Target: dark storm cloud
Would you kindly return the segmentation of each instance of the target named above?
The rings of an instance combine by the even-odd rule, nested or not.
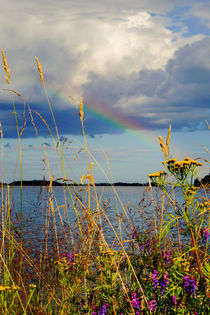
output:
[[[97,102],[105,107],[115,108],[116,111],[120,111],[140,126],[145,126],[149,129],[165,128],[171,123],[176,130],[193,130],[206,128],[205,120],[210,117],[210,63],[209,59],[210,51],[210,38],[207,37],[193,44],[184,46],[177,51],[173,59],[168,62],[164,70],[143,70],[138,73],[134,73],[127,77],[116,77],[111,80],[100,77],[94,74],[90,74],[90,83],[84,86],[86,99],[91,102],[96,94]]]
[[[56,136],[55,128],[51,114],[47,104],[42,103],[39,105],[35,104],[31,104],[30,106],[33,117],[33,124],[32,124],[30,115],[27,109],[26,112],[26,125],[24,124],[23,115],[23,105],[20,103],[16,103],[16,108],[18,119],[19,129],[22,130],[22,127],[25,125],[22,135],[23,138],[27,138],[36,137],[36,132],[34,126],[34,124],[37,130],[38,136],[50,136],[50,133],[50,132]],[[82,135],[82,130],[79,115],[75,112],[75,108],[70,107],[66,109],[53,108],[53,110],[56,121],[57,127],[60,135],[65,134],[78,135]],[[120,131],[108,123],[104,122],[90,114],[88,114],[87,118],[84,123],[85,127],[86,134],[92,137],[97,134],[105,134],[119,133]],[[17,138],[17,131],[14,113],[10,110],[9,104],[2,103],[4,104],[0,104],[0,117],[5,117],[1,120],[4,138]],[[65,137],[61,136],[61,141],[65,140]],[[46,122],[49,127],[50,131],[49,131],[45,123]],[[38,116],[36,112],[40,114]]]

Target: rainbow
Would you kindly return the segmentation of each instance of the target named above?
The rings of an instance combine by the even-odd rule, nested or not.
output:
[[[124,115],[115,109],[111,108],[105,104],[100,104],[102,103],[96,101],[96,99],[92,99],[88,98],[88,102],[83,102],[84,109],[84,113],[88,115],[89,114],[96,117],[100,120],[110,124],[114,127],[121,130],[126,133],[130,135],[131,137],[136,139],[137,143],[143,144],[145,149],[149,151],[157,152],[161,155],[161,151],[158,139],[158,135],[155,135],[148,131],[148,127],[146,124],[140,123]],[[69,106],[69,103],[73,103],[70,99],[65,96],[61,94],[55,93],[51,93],[53,94],[65,103],[65,105]],[[181,156],[186,155],[183,150],[176,147],[175,152]],[[167,134],[166,130],[166,134],[162,135],[164,139]]]
[[[156,151],[160,152],[160,147],[157,139],[155,139],[151,136],[149,134],[147,130],[147,126],[143,124],[139,124],[139,122],[137,122],[109,107],[104,105],[102,106],[99,102],[97,103],[94,101],[89,102],[84,104],[84,112],[85,112],[94,116],[103,121],[112,125],[112,126],[117,128],[129,134],[133,137],[137,139],[138,142],[143,143],[146,147]]]

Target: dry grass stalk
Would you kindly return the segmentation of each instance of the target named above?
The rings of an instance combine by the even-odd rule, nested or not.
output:
[[[37,65],[37,67],[40,77],[42,83],[44,84],[44,78],[42,70],[42,67],[38,59],[38,57],[35,57]]]
[[[77,153],[74,159],[74,162],[76,162],[78,158],[79,155],[83,149],[84,148],[80,148],[80,149]]]
[[[94,186],[95,182],[93,176],[89,174],[85,174],[87,175],[83,175],[80,180],[82,185],[83,185],[84,179],[88,179],[90,183]]]
[[[10,70],[8,66],[5,54],[3,49],[1,49],[3,59],[4,69],[7,75],[8,76],[4,76],[5,79],[8,84],[10,84]]]
[[[163,152],[166,159],[168,159],[169,151],[170,133],[171,135],[171,124],[169,127],[168,134],[166,140],[166,146],[163,139],[160,135],[159,137],[159,141],[161,148],[162,152]]]
[[[5,75],[4,77],[6,82],[9,84],[10,84],[10,82],[9,78]]]
[[[165,146],[163,138],[160,136],[159,137],[159,141],[161,148],[162,152],[163,152],[166,159],[168,158],[167,149]]]
[[[167,137],[166,142],[166,147],[168,151],[170,139],[171,130],[171,126],[170,124]]]
[[[83,107],[82,98],[80,98],[79,111],[80,118],[81,122],[83,122],[84,112],[83,111]]]
[[[92,171],[94,164],[92,161],[90,164],[90,168],[89,171],[91,175],[92,173]]]

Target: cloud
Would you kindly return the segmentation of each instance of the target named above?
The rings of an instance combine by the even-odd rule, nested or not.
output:
[[[206,128],[205,121],[209,116],[210,93],[209,89],[210,81],[210,65],[209,60],[210,48],[210,38],[206,37],[199,41],[186,45],[177,50],[173,58],[169,60],[163,69],[144,69],[126,76],[122,75],[108,76],[89,73],[88,82],[82,86],[84,95],[85,113],[88,117],[85,121],[85,127],[86,133],[91,137],[98,134],[109,134],[122,132],[122,130],[116,128],[114,124],[114,120],[121,120],[123,124],[130,120],[130,126],[141,129],[154,129],[167,128],[170,122],[176,130],[194,130]],[[59,108],[58,104],[63,101],[56,95],[52,95],[52,99],[53,109],[59,132],[64,135],[80,135],[82,131],[79,118],[76,114],[78,110],[69,106],[67,109],[65,104]],[[44,102],[41,104],[31,104],[32,113],[39,135],[49,135],[49,132],[44,122],[45,120],[50,127],[51,132],[55,134],[55,129],[48,105]],[[16,131],[15,118],[7,104],[0,104],[3,129],[5,137],[16,137]],[[34,137],[36,134],[29,113],[26,113],[27,123],[22,137]],[[22,126],[23,122],[22,118],[23,104],[19,103],[16,106],[19,119],[19,125]],[[100,112],[101,118],[94,114],[94,112]],[[43,119],[38,116],[35,111],[39,113]],[[112,119],[113,123],[109,123]]]
[[[1,20],[0,24],[2,32],[1,42],[6,52],[11,70],[11,79],[15,89],[21,92],[31,102],[41,101],[40,86],[34,56],[38,56],[43,68],[44,75],[48,84],[55,94],[60,93],[65,95],[82,93],[81,84],[87,83],[90,71],[104,76],[121,75],[128,75],[143,68],[157,69],[163,67],[173,55],[179,45],[179,37],[167,28],[171,21],[165,14],[173,8],[173,1],[145,1],[131,1],[128,5],[127,1],[109,1],[109,5],[102,2],[91,1],[68,2],[64,1],[46,1],[39,6],[37,2],[27,1],[8,1],[4,9],[0,14]]]
[[[43,103],[41,104],[30,104],[31,111],[33,118],[33,123],[32,125],[31,116],[26,108],[26,125],[23,132],[22,137],[25,138],[32,138],[38,136],[36,135],[35,126],[39,136],[49,136],[53,135],[56,136],[56,132],[55,128],[48,104]],[[69,107],[64,109],[53,106],[53,112],[55,117],[58,130],[60,135],[82,135],[82,129],[80,120],[78,114],[77,116],[75,108]],[[116,128],[105,121],[101,121],[98,117],[88,113],[87,119],[84,122],[86,135],[106,134],[118,133],[122,132]],[[14,114],[11,114],[11,104],[0,103],[0,116],[5,118],[1,120],[4,138],[17,138],[17,131],[15,119]],[[22,103],[16,103],[16,110],[18,118],[18,123],[21,131],[23,124],[23,107]],[[52,104],[59,103],[60,100],[55,96],[52,100]],[[67,137],[62,136],[61,136],[63,141]],[[87,113],[85,108],[85,114]]]
[[[210,28],[210,4],[209,2],[207,3],[198,3],[193,7],[191,11],[192,15],[193,15],[198,18],[205,24]]]
[[[202,122],[207,112],[206,108],[209,100],[207,85],[209,80],[208,51],[209,39],[201,35],[184,37],[184,20],[180,30],[169,29],[171,25],[176,23],[175,17],[169,14],[176,8],[183,8],[189,1],[175,1],[137,0],[108,0],[104,2],[94,0],[60,1],[53,0],[41,1],[12,0],[6,2],[4,8],[0,13],[0,25],[1,43],[5,51],[11,71],[12,88],[20,92],[33,110],[38,111],[44,120],[33,113],[39,136],[50,134],[44,121],[49,124],[51,131],[55,131],[46,100],[45,94],[38,75],[34,56],[38,56],[42,65],[47,87],[60,133],[77,135],[81,134],[80,122],[69,99],[69,95],[78,96],[84,96],[89,108],[92,106],[94,110],[122,120],[129,120],[137,127],[150,129],[159,128],[165,128],[168,123],[173,122],[178,129],[189,126],[193,128],[196,118]],[[5,137],[16,137],[15,117],[12,113],[10,93],[4,92],[0,95],[0,116],[3,124]],[[85,125],[87,134],[91,135],[122,132],[108,122],[97,118],[91,111],[86,109],[88,116]],[[27,111],[27,124],[22,137],[34,137],[36,134]],[[20,125],[24,124],[22,117],[23,107],[20,98],[16,97],[16,108]],[[189,11],[193,14],[200,14],[206,10],[192,1]],[[206,109],[202,112],[196,108],[195,103]],[[0,85],[6,86],[2,75]],[[185,118],[181,117],[180,107]]]
[[[95,75],[91,75],[90,83],[84,86],[85,93],[87,101],[93,104],[96,94],[97,96],[95,108],[101,103],[101,108],[107,110],[115,109],[115,114],[121,112],[128,118],[141,128],[142,127],[151,129],[162,128],[166,128],[171,122],[176,129],[186,128],[193,130],[205,128],[205,120],[209,115],[210,93],[209,89],[210,81],[210,65],[209,61],[210,47],[210,38],[204,38],[198,42],[187,45],[181,48],[175,53],[175,57],[168,61],[165,69],[153,70],[144,69],[127,77],[116,77],[111,80]]]

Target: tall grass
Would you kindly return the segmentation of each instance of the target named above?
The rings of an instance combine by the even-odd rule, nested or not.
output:
[[[149,175],[150,186],[146,187],[144,195],[140,203],[134,207],[136,213],[134,217],[128,204],[124,206],[118,195],[116,187],[112,186],[113,194],[121,208],[120,210],[112,208],[112,216],[110,217],[110,206],[103,196],[98,193],[92,171],[94,164],[101,166],[88,149],[87,140],[85,136],[84,115],[82,100],[79,105],[79,116],[81,123],[87,160],[87,172],[80,177],[82,186],[76,187],[71,184],[71,178],[67,178],[67,174],[62,145],[40,62],[36,57],[38,70],[48,103],[55,130],[55,134],[41,115],[28,108],[32,123],[38,136],[38,131],[33,119],[33,114],[37,115],[47,127],[55,145],[59,150],[59,159],[62,165],[63,195],[63,204],[58,203],[53,185],[54,175],[50,173],[50,163],[45,146],[44,148],[49,185],[40,187],[38,202],[40,210],[38,214],[38,226],[24,214],[21,194],[21,205],[19,210],[12,202],[13,194],[12,187],[1,184],[1,193],[0,240],[0,314],[7,314],[167,314],[208,314],[209,277],[208,247],[209,225],[209,200],[207,187],[194,187],[194,181],[199,170],[204,165],[200,162],[189,158],[179,161],[169,156],[169,149],[171,130],[170,125],[166,141],[159,136],[160,146],[166,159],[163,163],[164,170]],[[24,124],[20,133],[15,105],[12,99],[16,121],[21,174],[21,193],[23,195],[22,178],[21,138],[24,131]],[[10,85],[10,74],[5,55],[2,49],[6,81]],[[2,161],[4,157],[3,146],[3,127],[0,126],[1,139]],[[176,198],[177,189],[182,192],[182,200]],[[14,92],[22,98],[21,94],[10,89],[13,98]],[[112,233],[112,238],[108,237],[108,230]],[[145,222],[138,226],[135,222]],[[3,182],[3,163],[2,165],[2,184]],[[82,185],[87,181],[87,186]]]

